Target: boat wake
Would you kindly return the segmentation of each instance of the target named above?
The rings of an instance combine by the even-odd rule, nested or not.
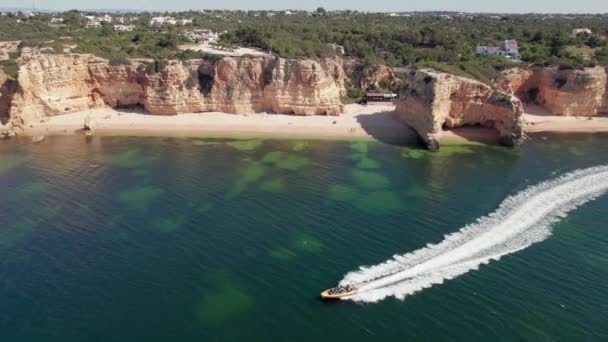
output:
[[[396,255],[386,262],[373,266],[362,267],[357,271],[349,272],[340,283],[341,285],[352,284],[358,287],[359,291],[347,299],[364,302],[376,302],[390,296],[400,299],[419,291],[479,268],[479,266],[526,248],[533,244],[544,240],[551,235],[550,225],[565,217],[571,211],[602,194],[608,190],[608,166],[599,166],[571,172],[557,178],[530,187],[515,195],[506,198],[494,212],[484,217],[452,234],[446,236],[444,240],[437,244],[430,244],[423,248],[404,255]]]

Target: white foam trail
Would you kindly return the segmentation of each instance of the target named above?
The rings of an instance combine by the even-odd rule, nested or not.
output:
[[[436,245],[430,244],[423,248],[404,255],[396,255],[386,262],[370,267],[362,267],[358,270],[346,274],[340,285],[357,284],[359,290],[357,294],[348,298],[356,301],[375,302],[391,296],[401,299],[416,292],[477,269],[481,265],[526,248],[535,243],[547,239],[551,234],[550,225],[565,217],[570,211],[599,196],[608,190],[608,166],[600,166],[570,172],[558,178],[540,183],[504,200],[497,210],[452,234],[446,236],[444,240]]]

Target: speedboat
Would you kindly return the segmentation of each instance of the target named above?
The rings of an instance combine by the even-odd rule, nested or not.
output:
[[[321,299],[326,300],[335,300],[351,296],[357,293],[358,289],[355,286],[347,285],[345,286],[338,286],[327,290],[321,293]]]

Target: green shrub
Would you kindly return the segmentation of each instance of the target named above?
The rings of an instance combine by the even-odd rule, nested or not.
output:
[[[119,57],[117,58],[113,58],[109,59],[109,65],[112,66],[129,65],[131,64],[129,59],[125,57]]]
[[[0,66],[4,72],[5,74],[14,79],[18,79],[18,74],[19,68],[16,62],[12,61],[2,61],[4,62],[0,62]]]
[[[169,63],[165,60],[155,60],[147,66],[146,72],[149,74],[153,74],[161,72],[165,69],[168,64]]]

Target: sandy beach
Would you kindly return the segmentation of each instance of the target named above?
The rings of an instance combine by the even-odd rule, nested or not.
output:
[[[96,125],[95,135],[170,136],[213,137],[235,137],[239,138],[260,137],[292,138],[341,139],[374,139],[391,143],[416,142],[415,132],[395,117],[392,105],[371,105],[365,106],[351,104],[346,106],[346,113],[340,116],[300,116],[264,113],[232,114],[214,112],[171,115],[155,115],[118,111],[110,108],[98,109],[49,117],[47,121],[31,124],[23,133],[28,136],[49,135],[81,134],[86,117]],[[587,132],[591,133],[608,132],[608,117],[568,117],[548,115],[537,108],[531,107],[524,116],[526,131],[531,133],[542,132]],[[473,142],[496,143],[499,137],[496,130],[477,127],[464,127],[444,132],[442,141],[460,143]]]
[[[346,106],[346,113],[340,116],[301,116],[264,113],[232,114],[213,112],[170,115],[154,115],[116,111],[108,108],[98,109],[49,117],[47,121],[31,124],[23,133],[30,136],[41,135],[76,134],[81,133],[86,117],[96,124],[95,135],[147,135],[180,136],[239,137],[257,137],[264,136],[284,138],[322,138],[326,139],[371,138],[382,140],[398,141],[415,139],[415,133],[407,126],[395,118],[392,105],[374,105],[364,106],[353,104]]]

